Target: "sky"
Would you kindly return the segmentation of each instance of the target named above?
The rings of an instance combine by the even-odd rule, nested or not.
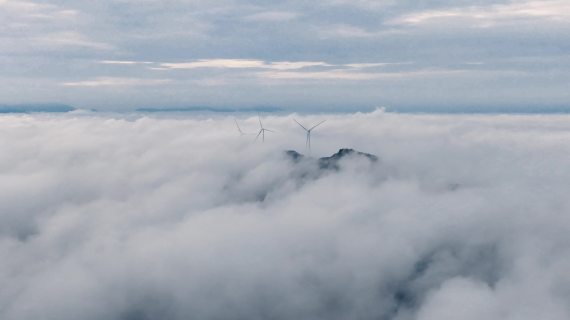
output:
[[[127,0],[105,1],[68,0],[0,0],[0,104],[45,103],[65,103],[79,108],[122,111],[143,107],[173,107],[200,106],[236,108],[266,106],[295,110],[362,110],[382,106],[395,110],[479,110],[568,109],[570,77],[570,3],[566,0],[459,1],[443,0],[422,1],[366,0],[275,1],[271,0]]]
[[[219,115],[203,118],[162,115],[74,112],[63,114],[1,115],[0,120],[0,281],[0,318],[4,320],[43,319],[49,320],[242,319],[359,319],[420,320],[465,319],[569,320],[570,316],[570,233],[569,163],[570,147],[570,115],[446,115],[389,113],[379,109],[373,112],[329,115],[273,115],[262,118],[264,125],[275,133],[267,133],[265,143],[238,134],[234,120],[249,134],[259,129],[257,117]],[[304,152],[305,135],[293,119],[307,126],[327,120],[312,133],[313,156],[327,156],[346,146],[380,157],[374,164],[362,158],[344,158],[339,170],[305,175],[319,169],[287,159],[282,150],[293,149]]]

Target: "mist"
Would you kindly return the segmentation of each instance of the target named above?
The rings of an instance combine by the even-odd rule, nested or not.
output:
[[[1,115],[0,122],[0,318],[8,320],[35,319],[249,319],[391,319],[395,320],[476,319],[568,319],[570,315],[570,197],[570,115],[433,115],[388,113],[380,109],[370,113],[303,115],[262,115],[263,126],[276,132],[266,132],[265,142],[254,141],[259,125],[257,116],[202,116],[89,113]],[[345,147],[376,155],[380,159],[375,163],[356,157],[341,158],[339,169],[300,176],[301,170],[321,170],[316,167],[302,168],[283,153],[294,149],[306,155],[304,132],[293,120],[309,125],[328,120],[312,133],[311,157],[325,157]],[[237,120],[242,130],[253,135],[240,136],[233,120]]]

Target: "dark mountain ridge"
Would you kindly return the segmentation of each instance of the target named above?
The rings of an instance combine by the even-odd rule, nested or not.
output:
[[[52,112],[59,113],[70,112],[76,110],[75,107],[63,104],[0,104],[0,113],[32,113],[41,112],[54,113]]]
[[[327,157],[315,158],[310,156],[306,156],[294,150],[289,150],[284,152],[286,158],[294,164],[291,174],[297,181],[301,182],[307,180],[317,179],[326,174],[340,171],[344,163],[345,165],[349,161],[358,161],[374,165],[380,161],[376,155],[357,151],[349,148],[343,148],[332,155]]]
[[[292,150],[285,151],[286,156],[296,163],[305,162],[303,161],[313,162],[317,164],[319,169],[328,170],[340,170],[339,162],[344,159],[349,158],[358,158],[365,159],[371,162],[371,163],[375,163],[379,161],[379,158],[375,155],[367,153],[357,151],[353,149],[347,148],[343,148],[334,154],[328,157],[322,157],[318,159],[306,156],[296,151]]]

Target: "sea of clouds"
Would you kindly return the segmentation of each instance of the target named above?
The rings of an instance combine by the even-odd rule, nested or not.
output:
[[[206,117],[80,113],[0,116],[0,320],[45,319],[114,319],[135,320],[160,319],[383,319],[404,320],[479,319],[570,319],[570,115],[435,115],[393,114],[379,110],[369,113],[326,115],[269,115],[262,118],[266,127],[277,132],[266,134],[266,143],[252,143],[255,135],[239,136],[232,116]],[[294,174],[296,165],[282,153],[289,148],[304,152],[305,135],[293,118],[308,125],[327,119],[312,135],[313,156],[329,156],[344,146],[377,155],[381,159],[375,164],[354,157],[341,160],[341,170],[303,178]],[[245,132],[256,132],[259,126],[257,116],[241,116],[237,119]]]

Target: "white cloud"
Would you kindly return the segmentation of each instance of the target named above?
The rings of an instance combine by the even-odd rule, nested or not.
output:
[[[114,48],[113,46],[106,43],[94,41],[79,33],[71,31],[63,31],[65,32],[60,32],[45,34],[38,36],[34,36],[29,39],[32,45],[36,47],[40,47],[44,49],[55,49],[69,47],[81,47],[100,50],[110,50]]]
[[[374,10],[383,9],[395,5],[397,2],[393,0],[326,0],[322,2],[327,5],[338,6],[343,6],[356,7],[369,10]]]
[[[231,59],[215,59],[213,60],[200,60],[192,62],[174,63],[159,63],[160,67],[149,67],[149,69],[163,71],[173,69],[187,69],[208,68],[231,69],[241,69],[245,72],[238,74],[238,81],[251,80],[258,78],[280,80],[339,80],[358,81],[400,77],[430,76],[456,74],[464,72],[464,70],[440,69],[435,68],[396,72],[380,72],[373,70],[381,67],[411,64],[410,62],[379,62],[361,63],[333,64],[325,62],[311,61],[296,61],[292,62],[284,61],[274,61]],[[130,60],[124,63],[131,64]],[[222,83],[229,83],[226,80]]]
[[[375,68],[388,66],[395,65],[399,65],[412,64],[412,62],[397,62],[395,63],[385,62],[383,63],[353,63],[345,64],[346,67],[356,68],[360,69],[369,68]]]
[[[294,79],[317,80],[364,80],[378,79],[378,78],[386,75],[379,73],[373,73],[355,72],[343,70],[327,70],[329,71],[307,72],[297,72],[293,71],[277,72],[261,72],[257,74],[262,78],[279,79]]]
[[[570,16],[570,2],[562,0],[549,0],[545,1],[516,1],[506,4],[498,4],[486,6],[475,6],[436,10],[428,10],[404,15],[386,22],[390,24],[421,25],[431,23],[445,22],[451,20],[460,22],[464,24],[473,24],[477,26],[486,27],[498,24],[511,23],[519,23],[518,19],[540,19],[554,21],[565,23]]]
[[[351,38],[364,38],[377,37],[385,34],[385,31],[369,31],[359,27],[345,24],[333,26],[328,26],[318,29],[319,35],[323,38],[334,38],[338,37]]]
[[[288,21],[298,18],[299,14],[295,12],[285,11],[265,11],[249,15],[243,18],[247,21],[260,22],[281,22]]]
[[[202,118],[130,115],[5,115],[0,118],[0,266],[0,318],[7,320],[43,318],[62,319],[238,319],[320,319],[440,319],[448,317],[467,319],[568,319],[570,244],[568,147],[570,143],[570,116],[407,115],[375,112],[369,114],[264,116],[264,125],[279,132],[267,137],[266,144],[253,144],[250,137],[240,138],[231,117]],[[329,155],[344,145],[379,155],[382,161],[375,166],[354,159],[343,162],[340,172],[331,172],[316,180],[303,180],[294,173],[300,168],[283,158],[281,150],[304,147],[304,134],[292,118],[307,123],[329,120],[313,133],[313,155]],[[257,117],[240,118],[241,128],[248,132],[258,129]]]
[[[302,61],[290,62],[286,61],[270,62],[259,60],[237,59],[203,59],[191,62],[171,63],[161,63],[160,66],[164,68],[175,69],[185,69],[208,68],[235,69],[253,69],[257,68],[262,69],[270,69],[283,70],[298,69],[317,66],[328,66],[328,64],[321,62]]]
[[[170,79],[156,79],[134,78],[107,77],[106,77],[93,78],[95,79],[66,82],[62,83],[62,85],[72,87],[104,87],[108,86],[112,87],[131,86],[147,86],[164,85],[173,81]]]
[[[427,300],[426,304],[419,313],[418,320],[452,319],[459,318],[468,320],[485,319],[500,319],[502,311],[492,289],[485,283],[470,279],[457,278],[449,280]]]
[[[232,69],[255,68],[261,68],[266,64],[260,60],[234,59],[213,59],[211,60],[203,59],[196,61],[191,62],[173,63],[162,63],[161,66],[166,68],[175,69],[185,69],[208,68],[223,68]]]
[[[352,64],[351,67],[355,69],[342,69],[318,71],[312,72],[294,71],[274,72],[276,71],[262,72],[258,73],[259,77],[273,79],[280,79],[284,80],[288,79],[309,80],[342,80],[357,81],[383,79],[429,76],[433,76],[450,75],[463,73],[467,72],[465,70],[455,69],[429,69],[412,71],[392,72],[363,72],[358,69],[379,67],[381,64]]]
[[[301,69],[311,67],[328,67],[333,66],[333,65],[323,62],[312,62],[302,61],[290,62],[282,61],[280,62],[271,62],[270,64],[266,64],[265,68],[267,69],[282,70],[288,70]]]
[[[143,61],[122,60],[121,60],[103,60],[99,63],[106,64],[126,65],[152,64],[153,64],[153,62]]]
[[[427,68],[402,71],[379,71],[379,69],[390,66],[409,65],[413,62],[379,62],[334,64],[318,61],[271,61],[240,59],[218,59],[208,60],[204,59],[190,62],[169,63],[147,62],[124,60],[101,61],[106,64],[127,65],[136,65],[153,64],[146,69],[160,71],[194,69],[225,69],[238,71],[226,75],[222,78],[218,77],[214,78],[208,77],[195,80],[195,84],[224,85],[239,82],[249,81],[254,82],[260,79],[287,80],[332,80],[361,81],[394,78],[429,76],[451,75],[466,72],[466,70],[456,69]]]

